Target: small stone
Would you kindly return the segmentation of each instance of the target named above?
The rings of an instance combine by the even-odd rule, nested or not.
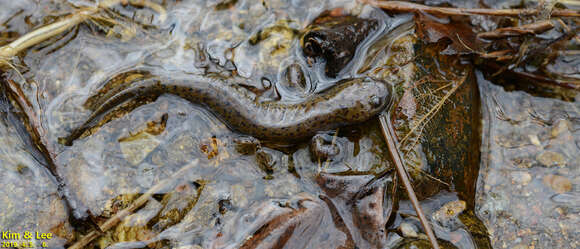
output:
[[[539,146],[541,146],[541,143],[537,135],[533,134],[527,136],[529,137],[531,143],[534,145]]]
[[[569,125],[569,121],[567,120],[559,120],[554,126],[551,130],[551,136],[553,137],[557,137],[561,134],[568,130]]]
[[[559,193],[563,193],[571,191],[572,187],[572,183],[571,182],[567,177],[556,175],[548,175],[543,178],[543,184],[553,189],[555,192]]]
[[[528,173],[527,172],[515,171],[517,172],[513,172],[509,175],[511,175],[512,182],[521,185],[527,185],[532,180],[532,176]]]
[[[461,213],[465,210],[466,206],[466,202],[461,200],[457,200],[455,201],[451,201],[443,205],[440,209],[433,213],[433,218],[438,221],[442,224],[445,224],[454,219],[458,217],[460,213]]]
[[[266,9],[263,4],[259,3],[251,6],[250,9],[249,13],[253,14],[252,15],[257,17],[263,15],[265,13]]]
[[[528,248],[525,244],[521,243],[519,244],[518,244],[511,248],[514,249],[528,249]]]
[[[403,236],[409,238],[414,238],[418,236],[417,232],[417,228],[412,224],[405,222],[404,222],[400,224],[399,228]]]
[[[515,158],[511,160],[513,164],[519,168],[528,169],[526,168],[531,168],[535,163],[535,161],[533,159],[529,158]]]
[[[160,143],[154,136],[148,133],[139,133],[138,135],[129,139],[124,140],[120,142],[120,148],[123,155],[126,160],[133,165],[137,165],[143,161]]]
[[[566,160],[565,160],[563,155],[559,153],[550,151],[546,151],[537,155],[536,160],[540,162],[543,165],[547,167],[560,166],[562,167],[566,165]]]
[[[245,187],[239,184],[235,184],[237,185],[234,185],[230,188],[231,198],[235,206],[243,208],[247,206],[249,202],[248,197],[249,199],[249,194]]]

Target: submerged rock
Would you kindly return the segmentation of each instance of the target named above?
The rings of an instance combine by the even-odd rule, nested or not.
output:
[[[161,142],[152,135],[148,133],[142,133],[130,139],[120,141],[119,145],[125,159],[133,165],[137,165],[143,161]]]
[[[378,21],[371,19],[365,19],[353,16],[331,16],[328,12],[324,12],[309,27],[310,31],[307,32],[302,39],[302,47],[304,54],[310,57],[321,57],[326,60],[325,72],[326,76],[334,78],[353,58],[359,44],[362,43],[369,34],[378,27]]]
[[[550,151],[545,151],[538,155],[536,158],[543,166],[547,167],[560,166],[564,166],[566,165],[566,161],[563,155],[559,153]]]
[[[572,184],[570,180],[567,177],[558,175],[546,175],[543,179],[543,183],[548,187],[549,187],[554,191],[558,193],[563,193],[568,192],[572,190]]]

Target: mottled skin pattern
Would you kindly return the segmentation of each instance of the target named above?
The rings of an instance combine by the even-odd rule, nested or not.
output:
[[[133,98],[143,96],[159,96],[163,94],[171,94],[179,96],[192,102],[205,106],[224,121],[231,128],[240,132],[262,139],[283,142],[291,142],[310,137],[319,131],[330,130],[345,125],[355,124],[365,121],[379,113],[390,102],[391,92],[390,87],[386,83],[366,78],[343,80],[335,86],[320,93],[305,98],[302,102],[294,103],[266,102],[258,103],[255,98],[242,89],[237,88],[224,79],[204,76],[188,76],[188,78],[166,78],[156,77],[143,80],[134,84],[129,88],[120,91],[100,105],[83,125],[77,129],[66,139],[65,144],[69,145],[89,128],[98,123],[103,114],[122,103]]]

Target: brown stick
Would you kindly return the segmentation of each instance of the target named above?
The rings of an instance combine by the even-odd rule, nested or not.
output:
[[[419,4],[399,1],[388,1],[366,0],[359,0],[360,2],[372,5],[383,9],[384,10],[400,12],[422,12],[431,14],[448,15],[457,15],[464,16],[479,15],[502,16],[510,16],[533,15],[538,14],[539,10],[523,9],[489,9],[477,8],[471,9],[461,8],[439,7],[428,6]],[[580,17],[580,13],[572,10],[555,9],[551,12],[551,16],[558,17]]]
[[[379,117],[383,134],[389,150],[390,155],[396,167],[399,177],[404,185],[410,200],[416,212],[428,238],[431,244],[434,249],[440,249],[436,238],[430,226],[428,221],[423,213],[418,200],[413,189],[398,149],[397,142],[395,139],[395,134],[392,123],[388,119],[386,115],[382,114]]]
[[[45,132],[41,124],[39,117],[32,106],[30,102],[26,97],[22,90],[18,84],[11,80],[7,79],[5,82],[7,94],[9,94],[15,101],[18,107],[23,111],[24,115],[25,122],[30,134],[39,150],[47,155],[50,162],[50,164],[55,157],[54,150],[48,147],[51,143],[47,140]],[[56,173],[56,169],[51,169],[52,173]]]
[[[539,34],[547,31],[553,28],[554,24],[549,20],[544,20],[546,21],[542,21],[515,27],[511,27],[499,28],[495,30],[487,32],[483,32],[478,34],[478,38],[489,39],[503,39],[503,38],[519,36],[531,34]]]
[[[498,51],[495,51],[487,53],[485,53],[474,51],[475,52],[482,58],[487,59],[496,59],[496,61],[501,61],[510,60],[514,58],[514,57],[515,56],[510,54],[514,52],[511,50],[502,50]]]

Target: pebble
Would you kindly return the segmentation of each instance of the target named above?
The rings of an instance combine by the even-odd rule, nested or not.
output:
[[[560,166],[562,167],[566,165],[566,162],[563,155],[559,153],[550,151],[546,151],[537,155],[536,160],[546,167]]]
[[[554,126],[551,130],[551,136],[553,137],[557,137],[561,134],[568,130],[569,125],[569,121],[567,120],[559,120]]]
[[[249,203],[249,193],[250,193],[244,186],[240,184],[236,184],[231,187],[230,190],[232,201],[233,201],[235,206],[240,207],[246,207]]]
[[[532,180],[532,176],[529,173],[520,171],[516,171],[509,174],[511,175],[511,179],[513,183],[516,183],[520,185],[527,185]]]
[[[513,164],[519,168],[521,168],[525,169],[530,168],[534,165],[535,161],[533,159],[527,158],[515,158],[511,160]]]
[[[255,4],[251,6],[250,9],[249,14],[250,12],[253,16],[258,17],[264,14],[266,10],[266,8],[262,5],[264,4]]]
[[[449,221],[458,217],[458,215],[464,211],[466,207],[466,202],[461,200],[457,200],[455,201],[451,201],[443,205],[440,209],[433,213],[433,218],[443,224]]]
[[[571,181],[566,177],[557,175],[546,175],[543,179],[543,184],[551,188],[556,192],[559,193],[563,193],[571,191],[572,187]]]
[[[142,133],[137,136],[132,138],[132,139],[120,142],[120,148],[123,155],[126,160],[133,165],[137,165],[141,163],[147,156],[152,151],[160,144],[160,141],[153,136],[148,133]]]
[[[541,146],[541,143],[537,135],[533,134],[534,135],[528,135],[529,138],[531,143],[534,145],[539,146]]]
[[[407,238],[414,238],[418,236],[417,232],[417,228],[412,224],[410,223],[404,222],[400,224],[399,228],[403,236]]]

